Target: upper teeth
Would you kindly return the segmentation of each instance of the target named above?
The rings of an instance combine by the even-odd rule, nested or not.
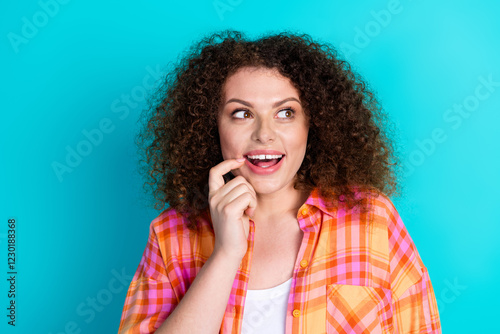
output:
[[[277,159],[282,158],[283,155],[249,155],[248,158],[251,159],[257,159],[264,160]]]

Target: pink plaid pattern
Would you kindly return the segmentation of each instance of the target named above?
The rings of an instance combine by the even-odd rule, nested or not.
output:
[[[315,189],[297,214],[298,223],[304,234],[294,271],[288,302],[286,325],[286,333],[441,333],[441,329],[436,301],[428,273],[398,213],[390,200],[381,193],[377,198],[367,191],[357,193],[371,201],[371,210],[366,213],[330,205],[321,198]],[[173,209],[166,209],[151,223],[148,243],[128,291],[119,328],[119,333],[153,333],[169,315],[184,295],[197,274],[213,250],[214,235],[209,219],[203,220],[198,231],[192,231],[186,228],[187,219]],[[250,221],[249,248],[236,275],[221,327],[221,333],[242,333],[243,311],[253,249],[255,223]]]

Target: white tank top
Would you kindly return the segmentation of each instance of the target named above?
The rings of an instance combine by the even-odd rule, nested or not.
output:
[[[286,315],[289,293],[291,287],[292,277],[289,280],[273,288],[257,290],[247,290],[244,309],[242,328],[242,334],[249,334],[253,333],[266,334],[274,334],[285,333],[285,327]]]

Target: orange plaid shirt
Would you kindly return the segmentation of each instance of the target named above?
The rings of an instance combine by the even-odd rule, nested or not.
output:
[[[286,317],[286,333],[441,333],[440,323],[436,301],[428,273],[395,207],[386,196],[370,197],[371,208],[367,214],[355,210],[329,206],[319,195],[318,191],[314,190],[298,212],[297,220],[304,234],[294,269]],[[212,253],[214,242],[214,234],[210,221],[203,221],[198,232],[187,229],[185,217],[172,209],[167,209],[151,222],[150,235],[142,258],[128,290],[118,333],[153,333],[171,313],[184,295],[200,269]],[[221,326],[221,333],[242,333],[243,311],[253,249],[255,224],[250,220],[249,248],[236,275]]]

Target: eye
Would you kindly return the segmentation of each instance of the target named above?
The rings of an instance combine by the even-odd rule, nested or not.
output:
[[[281,110],[277,113],[277,117],[279,118],[288,119],[293,118],[295,111],[293,109],[289,108]]]
[[[232,113],[232,117],[240,119],[249,118],[251,117],[251,113],[247,110],[237,110]]]

